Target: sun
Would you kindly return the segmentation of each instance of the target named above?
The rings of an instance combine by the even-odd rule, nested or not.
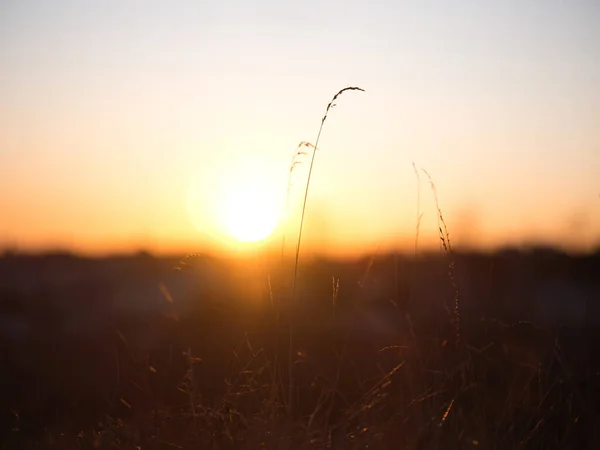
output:
[[[239,242],[248,243],[261,241],[270,236],[276,228],[279,221],[278,208],[276,198],[267,186],[259,180],[246,180],[238,186],[232,186],[223,199],[222,221],[228,234]]]
[[[207,170],[200,171],[192,177],[188,192],[188,212],[195,227],[206,236],[223,244],[240,243],[240,244],[255,243],[268,239],[276,230],[282,217],[285,189],[278,168],[271,162],[255,158],[233,161],[223,161]]]

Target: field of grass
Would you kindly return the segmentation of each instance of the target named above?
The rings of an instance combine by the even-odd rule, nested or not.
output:
[[[209,257],[159,258],[148,255],[94,260],[65,255],[7,255],[0,260],[0,349],[2,354],[0,449],[33,448],[197,449],[254,448],[418,449],[595,448],[600,444],[598,395],[600,387],[600,332],[600,255],[567,255],[547,249],[478,254],[454,251],[431,176],[415,167],[417,181],[424,175],[436,199],[441,253],[418,254],[419,210],[417,214],[414,255],[391,254],[356,260],[303,259],[301,235],[313,164],[326,117],[343,93],[363,90],[352,86],[337,93],[327,107],[315,143],[300,145],[312,151],[298,237],[287,237],[286,245],[296,247],[292,260],[275,259],[258,267],[251,261],[227,261]]]
[[[29,324],[2,334],[2,448],[465,448],[592,448],[598,441],[599,338],[597,306],[599,255],[576,257],[543,253],[455,254],[455,284],[462,288],[460,342],[456,338],[453,283],[448,279],[446,257],[432,255],[421,258],[382,256],[374,261],[313,261],[299,269],[298,302],[289,302],[289,282],[281,282],[276,269],[245,297],[236,286],[245,270],[257,277],[253,267],[204,259],[190,260],[183,270],[173,271],[173,261],[148,257],[108,261],[90,261],[74,258],[14,257],[2,259],[1,275],[24,273],[36,277],[50,268],[79,266],[97,280],[60,287],[2,291],[2,316]],[[159,292],[158,282],[173,272],[178,274],[162,287],[198,277],[211,266],[212,273],[191,291],[188,301],[176,297],[125,310],[114,303],[119,285],[137,283],[140,277]],[[539,297],[558,281],[591,288],[584,315],[545,317],[534,300],[554,302],[554,297]],[[122,272],[121,278],[102,278],[101,273],[117,273]],[[291,354],[289,350],[290,324],[295,332]],[[294,379],[290,408],[290,360]],[[559,297],[567,306],[577,298]],[[401,276],[393,283],[397,268]]]

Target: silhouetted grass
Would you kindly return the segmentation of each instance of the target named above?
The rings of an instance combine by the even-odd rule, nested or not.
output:
[[[344,93],[350,91],[365,91],[359,87],[346,87],[337,92],[327,106],[323,115],[314,145],[305,188],[304,198],[302,204],[301,216],[300,220],[298,236],[295,253],[294,273],[292,291],[292,302],[296,302],[297,282],[298,268],[300,251],[305,214],[310,184],[316,153],[317,152],[320,138],[326,120],[331,109],[336,106],[335,101]],[[293,351],[293,323],[290,321],[289,336],[289,389],[288,404],[289,414],[291,417],[293,410],[294,383],[292,357]],[[294,167],[295,160],[293,161],[290,170],[290,174]]]
[[[278,301],[289,285],[281,285],[275,275],[261,303],[250,304],[245,297],[233,298],[215,285],[206,286],[187,307],[171,292],[172,302],[164,301],[162,312],[126,313],[105,318],[104,332],[89,338],[81,333],[76,340],[62,331],[65,309],[52,309],[47,293],[6,303],[9,293],[2,294],[4,314],[27,305],[40,327],[28,341],[3,347],[3,404],[6,408],[0,442],[7,448],[235,448],[399,448],[408,449],[461,448],[588,448],[597,441],[596,430],[598,406],[593,400],[600,387],[596,356],[600,337],[591,325],[580,328],[536,326],[524,311],[509,312],[520,304],[503,303],[500,290],[484,305],[480,295],[462,297],[462,326],[461,353],[451,343],[455,336],[454,324],[441,307],[441,298],[453,296],[445,258],[425,254],[418,259],[399,257],[400,273],[419,273],[420,277],[400,279],[402,294],[410,283],[414,302],[408,305],[413,324],[407,325],[404,311],[392,304],[396,258],[392,254],[355,262],[307,263],[304,290],[312,294],[293,310]],[[485,283],[481,290],[510,283],[513,275],[500,275],[515,264],[513,256],[466,256],[453,251],[457,265],[476,277],[494,262],[499,278]],[[562,265],[593,280],[594,260],[550,259],[522,254],[520,266],[541,267],[551,280]],[[293,360],[297,394],[292,422],[288,416],[287,389],[287,358],[277,358],[289,324],[293,321],[296,332]],[[78,298],[74,292],[71,317],[84,320],[76,304],[91,306],[86,299],[93,291],[88,287]],[[387,283],[389,293],[373,299],[368,287],[377,280]],[[191,258],[178,274],[196,277],[200,266]],[[151,279],[160,278],[168,272],[154,268]],[[506,309],[505,317],[498,317],[498,305]],[[585,278],[570,277],[576,283],[586,283]],[[440,287],[430,294],[426,293],[431,285]],[[511,290],[513,296],[529,295]],[[231,270],[246,270],[237,264]]]
[[[145,272],[165,301],[150,311],[120,311],[108,302],[85,306],[99,309],[87,326],[103,321],[102,331],[90,338],[68,335],[63,288],[22,294],[1,290],[2,312],[8,316],[24,308],[35,325],[32,335],[17,344],[2,338],[4,413],[0,448],[101,448],[134,449],[258,448],[415,449],[595,448],[598,443],[599,407],[593,400],[600,391],[599,365],[595,360],[600,336],[591,322],[575,327],[539,326],[534,321],[532,291],[520,290],[544,273],[552,281],[562,269],[576,285],[596,285],[600,266],[598,260],[565,259],[566,270],[554,259],[543,256],[463,255],[453,249],[433,179],[424,169],[434,197],[442,255],[419,253],[421,213],[420,171],[413,165],[418,184],[414,250],[412,258],[395,253],[356,261],[317,261],[307,264],[303,302],[296,301],[300,247],[310,180],[323,125],[340,94],[362,88],[350,87],[340,90],[326,107],[314,145],[301,141],[291,161],[286,197],[289,201],[291,175],[306,147],[313,151],[305,189],[292,277],[286,283],[285,264],[274,264],[266,275],[263,294],[249,294],[237,277],[256,269],[239,263],[214,263],[213,270],[188,304],[176,297],[162,279],[171,273],[194,277],[203,276],[195,255],[165,262],[166,270],[150,256],[136,258],[123,283],[130,285]],[[82,321],[86,312],[78,303],[112,296],[107,286],[90,284],[71,294],[71,315]],[[124,273],[122,260],[106,267],[85,266],[90,273]],[[66,262],[64,258],[29,271],[34,278]],[[11,281],[23,262],[13,256],[6,265]],[[516,263],[534,268],[526,281]],[[477,285],[492,266],[500,274]],[[452,311],[445,304],[450,297],[454,302]],[[471,276],[461,279],[457,268]]]

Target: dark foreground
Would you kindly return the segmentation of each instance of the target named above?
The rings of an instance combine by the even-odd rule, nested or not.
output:
[[[149,255],[93,260],[61,255],[31,256],[7,255],[0,259],[0,448],[115,448],[119,449],[234,448],[380,448],[413,449],[600,448],[600,254],[576,257],[543,250],[489,255],[457,254],[450,274],[448,256],[432,256],[414,260],[389,256],[350,262],[316,261],[302,265],[296,303],[290,301],[290,267],[218,261],[208,258],[154,258]],[[293,382],[290,404],[290,356]],[[290,325],[294,336],[290,352]]]

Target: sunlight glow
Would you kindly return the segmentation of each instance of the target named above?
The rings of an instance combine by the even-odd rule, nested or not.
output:
[[[194,176],[191,181],[188,193],[188,210],[191,219],[198,230],[212,238],[226,244],[236,243],[252,243],[264,240],[273,234],[279,223],[283,209],[282,201],[285,185],[277,174],[285,172],[267,162],[255,159],[253,160],[240,160],[215,170],[210,178]]]
[[[241,242],[255,242],[267,238],[276,228],[278,221],[278,209],[275,196],[271,194],[266,186],[262,186],[256,182],[233,188],[224,200],[223,221],[229,235]]]

